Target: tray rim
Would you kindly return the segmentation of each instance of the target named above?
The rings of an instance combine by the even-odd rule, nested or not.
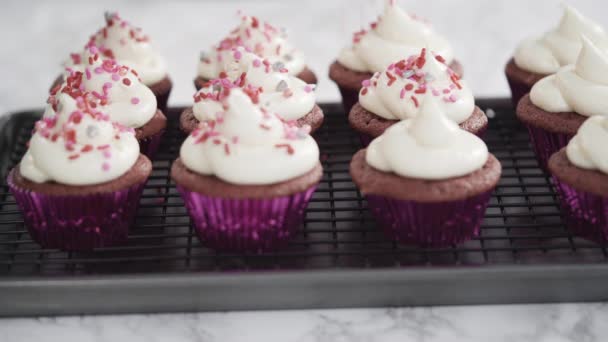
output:
[[[299,270],[216,272],[166,272],[66,276],[0,276],[0,317],[88,314],[111,314],[231,310],[305,309],[320,308],[372,307],[491,304],[585,302],[608,300],[608,291],[597,285],[608,282],[608,263],[572,263],[556,264],[533,264],[433,267],[420,266],[397,268],[342,268],[318,270]],[[39,117],[43,109],[30,109],[10,113],[0,118],[0,133],[6,130],[21,116]],[[0,137],[0,174],[6,174],[8,156],[15,131]],[[496,98],[480,98],[475,102],[484,107],[511,106],[510,98]],[[282,298],[278,301],[262,304],[257,300],[247,300],[247,293],[252,291],[265,298]],[[548,287],[539,286],[527,288],[523,291],[511,291],[529,283],[552,285]],[[280,295],[290,289],[302,291],[303,296]],[[65,306],[66,299],[88,296],[88,301],[74,301]],[[339,102],[321,103],[322,107],[339,107]],[[351,291],[344,291],[343,285],[351,281]],[[233,290],[246,290],[239,296],[234,297]],[[457,293],[449,298],[441,293]],[[156,300],[146,302],[141,300],[152,297]],[[376,288],[385,288],[387,291],[372,291]],[[176,292],[170,296],[165,295],[170,291]],[[214,296],[204,296],[212,291]],[[368,297],[373,292],[373,301]]]

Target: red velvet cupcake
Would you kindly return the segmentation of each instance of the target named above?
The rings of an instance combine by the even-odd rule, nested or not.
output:
[[[201,89],[205,83],[212,79],[223,78],[223,71],[227,73],[225,59],[231,57],[234,48],[242,47],[260,57],[269,61],[276,68],[280,69],[285,68],[289,74],[298,78],[308,84],[317,84],[317,79],[314,73],[307,67],[304,54],[294,47],[290,43],[285,29],[278,28],[253,16],[243,15],[239,26],[230,32],[230,34],[208,52],[201,52],[198,68],[198,73],[194,83],[197,90]]]
[[[315,131],[322,125],[324,117],[322,110],[316,103],[315,85],[310,85],[295,77],[289,75],[288,71],[281,65],[274,65],[267,59],[263,59],[241,47],[232,50],[232,54],[224,56],[223,60],[226,64],[228,71],[223,74],[226,78],[210,80],[194,96],[195,103],[193,107],[185,110],[182,114],[180,120],[180,128],[188,134],[195,130],[201,121],[218,120],[217,113],[222,113],[222,102],[228,91],[233,88],[240,88],[252,96],[254,103],[258,105],[265,111],[269,113],[277,113],[283,121],[293,122],[299,127],[309,127],[311,133]]]
[[[167,119],[160,109],[157,109],[156,97],[148,87],[142,84],[135,71],[127,66],[118,64],[115,60],[106,58],[100,55],[95,47],[91,47],[89,53],[84,54],[86,62],[82,63],[83,71],[72,70],[64,83],[53,89],[48,102],[54,105],[57,95],[66,93],[74,97],[82,96],[84,93],[88,93],[86,100],[97,109],[108,115],[109,120],[134,129],[142,153],[152,159],[157,150],[166,127]],[[57,106],[53,105],[48,110],[52,113]]]
[[[180,157],[172,166],[171,175],[177,186],[202,244],[218,250],[256,253],[276,249],[285,245],[301,224],[305,209],[322,176],[318,145],[306,130],[287,124],[275,115],[264,110],[254,103],[256,96],[239,88],[231,88],[222,100],[222,112],[216,120],[205,121],[189,135],[180,150]]]
[[[505,73],[512,92],[512,100],[515,107],[523,97],[528,94],[536,83],[547,76],[557,73],[559,69],[567,65],[574,64],[582,46],[580,38],[584,36],[597,42],[603,42],[601,48],[608,51],[608,37],[601,26],[584,16],[573,7],[565,6],[564,14],[558,26],[554,29],[537,38],[528,39],[519,45],[513,57],[509,61],[505,69]]]
[[[106,25],[92,36],[81,53],[73,53],[65,64],[66,67],[80,72],[86,66],[88,50],[92,47],[97,47],[103,57],[117,60],[121,65],[126,65],[135,70],[142,83],[149,87],[156,97],[158,108],[166,113],[167,103],[172,87],[172,82],[168,75],[166,62],[153,47],[150,42],[150,38],[142,32],[142,30],[123,19],[116,13],[105,12]],[[54,86],[62,80],[58,78]]]
[[[144,185],[152,170],[152,164],[148,158],[140,154],[138,143],[131,129],[119,125],[108,120],[108,115],[95,109],[87,100],[89,93],[71,97],[75,94],[59,93],[52,105],[53,110],[46,110],[44,118],[37,123],[28,150],[20,163],[9,174],[7,181],[10,190],[23,214],[24,220],[33,240],[45,248],[56,248],[72,251],[90,250],[94,248],[110,246],[125,242],[129,227],[133,222]]]
[[[382,72],[391,64],[406,57],[419,53],[421,48],[428,48],[444,58],[446,63],[457,74],[462,77],[463,73],[462,67],[454,58],[452,48],[446,39],[433,31],[428,22],[415,15],[408,14],[396,5],[395,0],[386,0],[384,12],[371,26],[369,30],[362,30],[354,34],[353,45],[343,49],[337,59],[330,67],[329,76],[337,85],[342,95],[345,112],[347,115],[357,101],[359,92],[362,87],[362,82],[371,78],[375,72]]]
[[[402,120],[410,119],[416,116],[420,110],[420,103],[425,96],[429,95],[437,98],[438,104],[449,119],[457,123],[464,129],[482,138],[488,126],[487,118],[481,109],[475,106],[474,98],[472,92],[465,82],[460,80],[459,76],[446,65],[444,58],[424,49],[417,54],[391,64],[383,72],[374,74],[372,78],[363,82],[363,87],[359,94],[359,101],[352,109],[349,115],[349,121],[352,127],[360,134],[363,145],[367,146],[371,140],[383,134],[386,129]]]
[[[608,53],[602,50],[588,39],[583,38],[583,47],[575,64],[561,69],[557,74],[547,77],[535,84],[530,93],[521,100],[517,108],[517,116],[528,128],[533,147],[540,166],[547,172],[547,162],[552,155],[565,147],[588,117],[608,115]]]
[[[608,119],[604,116],[594,116],[586,121],[579,130],[577,135],[571,140],[567,147],[559,151],[550,158],[548,166],[553,177],[558,194],[564,219],[567,226],[574,234],[602,244],[608,242],[608,148]]]
[[[463,130],[445,116],[437,98],[427,95],[421,102],[421,111],[414,119],[402,121],[392,126],[372,142],[366,150],[359,151],[353,158],[349,169],[353,180],[367,199],[368,207],[388,237],[401,243],[427,247],[445,247],[463,242],[479,235],[481,223],[492,192],[500,179],[501,165],[495,157],[488,153],[487,147],[479,137]]]

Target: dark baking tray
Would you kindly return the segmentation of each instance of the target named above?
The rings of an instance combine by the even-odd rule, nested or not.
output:
[[[155,169],[143,196],[136,223],[125,246],[101,249],[91,253],[71,253],[42,249],[32,241],[4,181],[7,170],[19,161],[39,110],[16,113],[3,119],[1,128],[0,259],[0,315],[7,316],[203,311],[210,310],[289,309],[313,308],[516,303],[579,301],[599,301],[608,299],[608,255],[606,247],[574,237],[564,228],[550,181],[538,168],[525,131],[515,118],[509,100],[485,99],[478,104],[490,114],[490,126],[486,139],[491,150],[502,162],[504,173],[487,212],[480,237],[464,244],[441,249],[426,249],[397,245],[384,238],[366,208],[366,203],[351,181],[348,172],[349,159],[360,146],[358,138],[350,129],[341,107],[336,104],[325,104],[326,122],[316,136],[321,148],[325,172],[323,180],[308,209],[304,226],[286,249],[261,255],[222,254],[202,247],[194,234],[182,202],[169,177],[169,168],[176,155],[183,137],[174,124],[170,127],[154,165]]]

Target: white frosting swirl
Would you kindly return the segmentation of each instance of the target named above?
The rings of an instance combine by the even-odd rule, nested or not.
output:
[[[242,16],[240,25],[234,30],[216,46],[213,47],[210,53],[205,52],[201,53],[198,69],[198,75],[206,79],[212,79],[220,77],[220,73],[224,71],[225,64],[224,59],[229,58],[234,48],[241,46],[261,57],[269,60],[273,63],[279,62],[284,64],[291,75],[296,75],[300,73],[305,69],[306,65],[305,59],[303,53],[293,47],[287,40],[287,35],[285,30],[277,28],[252,16]]]
[[[453,59],[453,49],[445,38],[434,32],[428,23],[415,16],[408,14],[395,4],[395,0],[386,0],[384,12],[372,26],[370,31],[363,30],[355,34],[352,46],[343,49],[338,58],[339,63],[352,70],[363,72],[381,72],[390,64],[407,56],[418,53],[422,47],[427,47],[444,57],[449,65]]]
[[[226,79],[213,79],[195,94],[195,103],[193,107],[194,116],[200,121],[211,120],[215,119],[217,113],[222,111],[223,89],[239,87],[244,89],[248,92],[257,94],[255,101],[263,108],[270,112],[277,113],[283,120],[290,121],[299,119],[311,112],[315,105],[316,97],[314,91],[315,85],[308,85],[303,81],[288,74],[282,64],[271,64],[269,60],[260,58],[251,52],[247,52],[244,47],[234,48],[231,54],[224,58]]]
[[[528,71],[540,74],[552,74],[558,71],[562,67],[574,63],[582,47],[580,37],[584,35],[596,42],[602,50],[608,51],[608,37],[603,29],[600,25],[585,17],[578,11],[572,7],[566,5],[564,14],[557,28],[548,32],[539,38],[533,38],[525,40],[516,50],[514,57],[515,64],[521,68]]]
[[[115,124],[108,120],[106,115],[92,109],[83,97],[73,98],[69,94],[61,93],[56,98],[56,103],[49,105],[42,119],[36,123],[36,130],[31,139],[29,147],[20,164],[20,172],[25,178],[37,183],[41,183],[53,181],[62,184],[77,186],[84,185],[93,185],[111,181],[125,174],[135,163],[140,156],[139,145],[131,129]]]
[[[89,48],[94,46],[98,47],[104,56],[115,59],[121,63],[127,65],[136,70],[143,83],[149,86],[154,84],[164,79],[167,75],[167,64],[157,51],[153,48],[147,35],[143,34],[140,28],[132,26],[128,21],[124,20],[116,13],[106,13],[106,26],[93,35],[88,42],[84,52],[79,54],[72,54],[70,59],[65,63],[65,67],[76,68],[86,62],[86,54]]]
[[[188,169],[203,175],[213,175],[229,183],[247,185],[257,185],[274,184],[301,176],[313,169],[319,161],[319,149],[314,139],[308,134],[309,129],[295,127],[285,123],[278,117],[255,105],[249,97],[239,88],[231,89],[224,100],[225,109],[216,120],[203,122],[186,140],[180,149],[180,158]]]
[[[457,124],[447,118],[438,104],[436,98],[427,95],[423,100],[419,115],[412,119],[402,121],[390,127],[379,137],[372,141],[367,150],[366,157],[367,163],[376,169],[385,172],[393,172],[403,177],[430,180],[440,180],[464,176],[482,168],[488,160],[489,155],[487,147],[483,141],[473,134],[459,128]]]
[[[103,59],[97,52],[96,48],[92,47],[90,53],[83,55],[87,58],[83,62],[83,71],[72,71],[57,91],[59,93],[63,92],[72,93],[91,93],[89,100],[95,102],[99,110],[110,116],[110,120],[131,128],[139,128],[146,124],[155,114],[157,110],[157,103],[156,98],[152,91],[140,81],[136,72],[124,65],[120,65],[111,59]],[[53,94],[48,101],[53,102]]]
[[[564,67],[555,74],[547,77],[536,83],[530,92],[530,98],[533,104],[542,109],[549,112],[575,112],[583,116],[608,115],[608,53],[601,50],[588,39],[583,37],[583,46],[575,65]]]
[[[418,54],[392,64],[383,73],[375,73],[371,80],[364,82],[359,94],[359,103],[367,110],[379,116],[389,120],[402,120],[415,117],[419,113],[421,100],[428,94],[438,98],[438,105],[448,118],[457,123],[461,123],[467,120],[474,111],[475,105],[472,91],[445,63],[443,58],[430,52],[423,48]]]
[[[608,118],[604,116],[595,116],[585,121],[574,138],[569,143],[566,150],[567,157],[571,163],[580,168],[588,170],[596,170],[608,175],[608,149],[605,147],[608,146]]]

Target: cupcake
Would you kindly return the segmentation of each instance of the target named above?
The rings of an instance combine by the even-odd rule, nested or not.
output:
[[[535,153],[541,168],[546,171],[548,159],[555,153],[567,145],[569,141],[576,133],[586,119],[591,116],[608,114],[608,53],[600,49],[587,38],[583,38],[583,46],[575,65],[566,66],[553,75],[546,77],[534,85],[530,94],[523,97],[516,110],[518,118],[527,126]]]
[[[344,48],[340,53],[336,61],[330,66],[329,77],[337,84],[342,96],[345,112],[348,114],[358,98],[358,94],[364,81],[369,80],[375,72],[382,72],[392,63],[408,56],[419,53],[421,48],[428,48],[444,58],[446,63],[458,75],[463,76],[462,66],[454,60],[452,48],[446,39],[434,32],[428,22],[414,15],[410,15],[397,6],[395,0],[386,0],[384,12],[371,26],[370,30],[362,30],[354,34],[352,46]]]
[[[82,251],[119,244],[126,240],[129,227],[133,222],[143,187],[152,170],[151,161],[139,152],[139,147],[132,130],[109,121],[107,115],[93,108],[83,95],[73,98],[69,93],[57,94],[53,109],[48,108],[42,119],[37,122],[27,151],[20,163],[10,171],[7,181],[10,190],[23,214],[24,220],[32,238],[45,248],[57,248],[70,251]]]
[[[475,106],[473,94],[465,82],[460,80],[459,76],[446,65],[443,57],[435,54],[423,48],[421,52],[406,59],[390,64],[386,70],[374,74],[372,78],[363,82],[363,87],[359,94],[359,102],[355,104],[349,115],[350,125],[360,134],[363,145],[367,146],[371,140],[381,135],[391,126],[401,121],[415,117],[421,109],[420,103],[426,95],[435,97],[443,113],[462,128],[478,136],[482,137],[488,126],[488,119],[480,108]]]
[[[226,72],[224,59],[229,58],[233,53],[233,49],[237,47],[243,47],[261,57],[268,60],[275,69],[286,69],[290,75],[297,77],[309,84],[317,84],[317,76],[307,67],[304,54],[294,47],[287,41],[288,37],[286,31],[278,28],[253,16],[242,16],[240,25],[218,44],[212,48],[210,52],[201,52],[199,60],[198,73],[194,83],[197,90],[203,87],[206,82],[212,79],[223,78],[221,73]]]
[[[49,109],[49,114],[55,114],[57,95],[62,94],[68,94],[75,98],[81,96],[91,105],[108,116],[110,120],[135,130],[135,135],[140,145],[141,152],[150,158],[154,156],[160,144],[161,139],[166,127],[166,117],[157,106],[156,98],[152,91],[140,81],[136,72],[128,66],[119,64],[114,60],[100,56],[96,48],[92,47],[90,53],[84,55],[85,59],[82,64],[82,71],[71,70],[64,83],[54,88],[48,101],[51,105]]]
[[[388,237],[401,243],[427,247],[445,247],[465,241],[479,235],[480,227],[491,194],[500,179],[501,166],[498,160],[490,154],[484,142],[478,137],[462,129],[446,116],[438,98],[427,94],[421,101],[420,113],[412,119],[399,122],[389,128],[379,137],[372,141],[368,148],[360,151],[354,155],[350,167],[352,179],[366,198],[370,210]]]
[[[550,158],[548,166],[554,180],[555,187],[558,193],[564,219],[567,226],[574,234],[602,244],[608,242],[608,148],[608,119],[604,116],[595,116],[585,121],[575,136],[566,147],[555,154]]]
[[[319,159],[319,149],[314,139],[303,129],[287,124],[271,113],[255,104],[252,95],[238,88],[224,90],[228,93],[223,100],[223,114],[215,120],[202,122],[200,126],[189,135],[180,149],[180,157],[172,164],[171,175],[183,199],[197,233],[204,245],[221,251],[259,252],[273,250],[284,245],[297,229],[302,221],[305,209],[322,176],[322,169]]]
[[[510,59],[505,69],[506,76],[512,92],[512,102],[516,106],[522,97],[529,93],[534,84],[547,76],[557,73],[563,66],[574,64],[582,46],[580,37],[584,35],[597,43],[602,50],[608,50],[608,37],[602,27],[584,16],[572,7],[566,5],[564,13],[558,27],[538,38],[527,39],[518,46],[512,59]]]
[[[283,68],[278,68],[267,59],[263,59],[241,47],[233,49],[232,54],[223,56],[226,66],[223,79],[216,79],[206,82],[203,86],[194,96],[195,105],[182,113],[180,120],[180,128],[188,134],[198,127],[200,121],[216,120],[218,112],[222,115],[223,102],[231,88],[240,88],[252,96],[253,102],[270,113],[276,113],[285,121],[293,121],[299,127],[310,127],[312,133],[322,125],[324,116],[320,107],[316,104],[315,85],[310,85],[291,75]]]
[[[172,82],[168,75],[166,62],[153,47],[148,36],[142,33],[141,29],[133,26],[127,21],[123,19],[116,13],[105,12],[106,25],[91,37],[83,52],[71,54],[69,60],[64,63],[65,67],[81,71],[86,66],[88,50],[92,47],[97,47],[104,57],[117,60],[120,64],[127,65],[136,71],[142,83],[149,87],[156,97],[158,106],[161,111],[166,112],[167,103],[172,87]],[[54,85],[62,81],[59,78]]]

